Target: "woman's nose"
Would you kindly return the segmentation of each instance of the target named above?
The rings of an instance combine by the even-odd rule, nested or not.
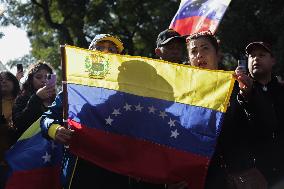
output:
[[[202,53],[200,52],[198,52],[197,55],[198,58],[203,57]]]
[[[47,79],[43,79],[41,82],[42,84],[46,84],[47,83]]]

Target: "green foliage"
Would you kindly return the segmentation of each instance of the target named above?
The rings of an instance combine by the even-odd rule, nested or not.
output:
[[[42,59],[50,63],[56,68],[60,68],[60,58],[58,50],[60,44],[67,44],[87,48],[89,43],[96,34],[101,33],[111,33],[120,37],[123,41],[126,48],[126,53],[133,55],[149,56],[153,57],[155,45],[156,37],[160,31],[168,27],[170,21],[179,6],[177,0],[160,1],[138,0],[71,0],[67,1],[63,0],[31,0],[24,3],[17,0],[8,0],[9,8],[9,16],[4,19],[15,25],[26,29],[32,45],[32,55],[37,59]]]
[[[70,0],[29,0],[25,1],[13,0],[6,0],[9,8],[7,13],[8,17],[1,19],[1,25],[11,23],[15,25],[26,29],[32,45],[32,55],[37,59],[42,59],[51,63],[56,69],[60,69],[59,44],[68,44],[86,48],[94,36],[99,33],[111,33],[118,36],[123,40],[127,54],[154,57],[154,51],[156,38],[159,32],[167,28],[179,5],[180,0]],[[225,54],[226,65],[232,69],[235,66],[236,60],[241,53],[244,53],[244,48],[249,42],[257,40],[266,41],[272,43],[275,48],[275,54],[279,64],[276,68],[276,71],[284,73],[284,49],[282,44],[284,44],[284,27],[283,23],[284,17],[284,3],[280,0],[232,0],[231,4],[222,21],[218,29],[217,35],[221,41],[222,46],[222,50]]]
[[[283,23],[284,17],[284,6],[283,1],[279,0],[232,0],[232,1],[218,29],[217,34],[221,40],[223,51],[232,55],[236,58],[241,54],[245,54],[244,50],[246,46],[249,42],[256,41],[264,41],[269,43],[273,45],[276,57],[278,64],[275,68],[275,71],[279,74],[284,74],[284,46],[283,48],[284,40],[284,27]]]
[[[22,64],[25,71],[31,64],[32,64],[36,62],[36,60],[33,56],[29,55],[26,55],[20,58],[8,61],[7,64],[10,68],[16,67],[17,64]]]

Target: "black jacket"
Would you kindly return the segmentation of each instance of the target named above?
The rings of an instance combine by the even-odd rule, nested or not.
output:
[[[31,94],[33,95],[21,95],[17,97],[12,111],[12,118],[14,125],[17,129],[18,136],[19,136],[30,126],[38,119],[39,119],[44,112],[47,108],[43,105],[43,101],[35,94]]]
[[[217,143],[214,154],[209,165],[208,171],[205,184],[206,189],[226,188],[227,183],[226,179],[227,179],[228,172],[231,172],[247,168],[244,165],[243,159],[246,159],[247,155],[246,151],[246,147],[244,148],[247,144],[241,137],[242,137],[240,133],[243,133],[243,129],[247,128],[247,119],[245,113],[240,105],[237,100],[237,95],[239,90],[238,83],[236,82],[232,93],[230,99],[230,103],[228,107],[227,111],[224,116],[222,127]]]
[[[279,83],[275,76],[266,86],[254,81],[251,95],[249,99],[245,99],[240,95],[238,95],[238,101],[245,111],[249,122],[249,126],[244,132],[243,136],[245,136],[247,141],[248,141],[247,148],[250,153],[250,160],[264,175],[268,180],[271,183],[284,176],[284,163],[283,165],[284,154],[284,86]]]

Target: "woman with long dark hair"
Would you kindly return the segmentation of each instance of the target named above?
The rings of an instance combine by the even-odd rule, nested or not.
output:
[[[15,130],[13,126],[12,119],[12,107],[14,103],[15,99],[18,94],[20,90],[20,87],[17,78],[11,73],[7,71],[5,71],[0,73],[0,79],[1,101],[0,114],[1,118],[0,129],[0,188],[4,188],[6,170],[8,169],[7,165],[4,160],[4,155],[5,151],[9,149],[11,145],[15,142],[16,139],[15,134]]]
[[[27,77],[26,81],[23,83],[22,90],[20,94],[17,98],[13,108],[13,112],[12,119],[13,117],[13,122],[18,131],[19,136],[32,124],[42,115],[44,111],[46,111],[48,106],[52,103],[54,99],[56,94],[55,85],[50,86],[46,86],[47,78],[47,74],[53,74],[53,70],[51,66],[44,62],[40,61],[32,66],[29,71]]]

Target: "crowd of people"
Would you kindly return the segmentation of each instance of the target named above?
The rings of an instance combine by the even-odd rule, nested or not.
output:
[[[248,62],[247,68],[237,67],[234,76],[236,80],[229,107],[224,118],[221,131],[213,158],[210,162],[205,183],[205,189],[228,188],[270,188],[280,184],[284,177],[284,165],[282,161],[284,157],[282,150],[284,146],[284,85],[273,74],[273,67],[276,63],[272,48],[269,44],[262,42],[253,42],[248,44],[245,50]],[[38,62],[30,67],[25,81],[20,88],[18,78],[9,72],[1,72],[1,97],[0,156],[0,189],[4,188],[6,177],[9,167],[5,161],[4,154],[27,128],[40,118],[43,136],[50,140],[54,140],[67,146],[73,135],[74,131],[64,127],[62,121],[62,102],[63,96],[61,91],[56,97],[56,85],[46,85],[48,74],[54,73],[54,69],[48,64],[44,62]],[[187,64],[205,69],[215,70],[223,69],[219,43],[215,36],[209,31],[201,32],[187,36],[180,36],[175,30],[167,29],[158,35],[155,52],[159,59],[179,64]],[[153,184],[142,181],[138,178],[131,178],[108,171],[81,158],[77,157],[65,150],[64,155],[64,175],[68,178],[64,184],[64,188],[87,188],[91,185],[97,188],[106,188],[157,189],[161,188],[178,189],[189,188],[186,182],[182,181],[174,184]],[[118,38],[109,34],[100,34],[95,36],[88,49],[109,53],[122,54],[124,49],[123,42]]]

